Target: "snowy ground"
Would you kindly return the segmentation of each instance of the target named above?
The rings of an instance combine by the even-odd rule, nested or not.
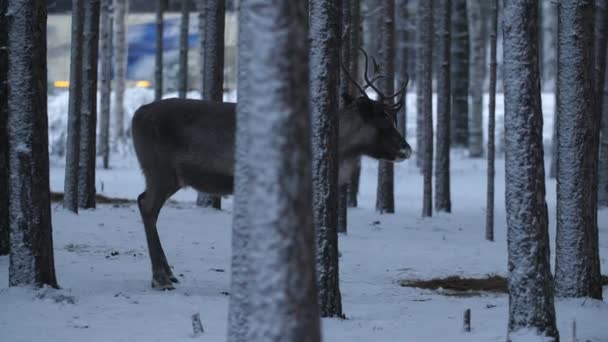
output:
[[[78,216],[68,213],[57,204],[53,205],[53,223],[57,275],[62,291],[6,288],[8,257],[0,257],[0,341],[35,341],[43,338],[47,341],[225,341],[229,282],[231,200],[227,200],[224,212],[194,207],[194,191],[176,193],[175,203],[164,209],[159,220],[160,234],[170,263],[181,281],[174,292],[160,292],[150,289],[150,270],[142,224],[135,206],[114,207],[106,205],[92,211],[83,211]],[[484,236],[485,161],[469,160],[455,153],[452,171],[453,214],[421,219],[422,178],[411,161],[399,164],[396,170],[396,192],[397,214],[381,215],[374,212],[376,177],[376,163],[365,159],[360,200],[361,207],[349,211],[349,233],[340,237],[341,288],[347,320],[323,319],[323,339],[331,341],[505,341],[508,301],[507,295],[488,295],[466,298],[440,295],[432,291],[399,287],[397,281],[407,278],[428,278],[451,275],[467,275],[506,274],[506,255],[504,198],[504,164],[499,160],[497,167],[497,208],[496,243],[485,242]],[[608,341],[608,303],[591,300],[557,301],[557,315],[561,336],[570,341],[572,321],[577,321],[577,333],[580,341]],[[98,189],[105,195],[135,198],[142,188],[143,180],[133,160],[127,158],[111,171],[98,171]],[[608,210],[600,213],[600,242],[602,269],[608,269]],[[190,317],[199,311],[206,332],[200,337],[193,338]],[[52,190],[61,191],[63,187],[63,169],[58,166],[51,169]],[[555,181],[547,181],[551,224],[555,217]],[[472,310],[472,333],[461,332],[463,311],[467,308]],[[550,238],[555,237],[553,224]]]

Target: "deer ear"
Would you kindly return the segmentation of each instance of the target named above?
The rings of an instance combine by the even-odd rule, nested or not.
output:
[[[355,99],[354,97],[347,93],[342,93],[341,95],[345,105],[348,105],[352,103]]]

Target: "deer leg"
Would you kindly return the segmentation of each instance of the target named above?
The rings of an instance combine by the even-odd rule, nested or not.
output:
[[[174,289],[172,283],[178,281],[173,275],[165,256],[158,234],[156,224],[160,210],[165,202],[171,195],[177,191],[178,187],[169,191],[148,190],[139,195],[138,200],[138,204],[142,218],[144,224],[149,254],[151,260],[153,277],[152,280],[152,287],[159,289]]]

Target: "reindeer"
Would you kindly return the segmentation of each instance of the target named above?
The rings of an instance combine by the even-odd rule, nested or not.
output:
[[[145,179],[145,191],[139,195],[137,201],[145,229],[149,254],[152,266],[152,288],[168,290],[173,288],[173,284],[178,282],[168,263],[159,239],[156,223],[162,206],[180,188],[189,186],[199,191],[220,195],[232,194],[235,158],[235,130],[236,104],[201,100],[171,98],[140,106],[132,118],[132,134],[135,151]],[[395,113],[402,107],[407,81],[397,93],[386,97],[373,83],[381,77],[368,78],[368,55],[362,50],[365,56],[365,88],[358,84],[342,65],[343,70],[361,93],[357,98],[343,94],[345,106],[338,111],[339,136],[338,141],[339,173],[339,184],[346,184],[358,158],[363,155],[377,159],[398,162],[408,159],[411,154],[411,148],[397,129],[395,123]],[[373,88],[379,96],[379,100],[372,100],[366,93],[367,86]],[[392,103],[399,96],[399,101]]]

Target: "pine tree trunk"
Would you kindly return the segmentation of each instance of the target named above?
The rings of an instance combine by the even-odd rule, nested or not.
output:
[[[238,64],[236,128],[234,194],[234,201],[231,245],[232,245],[230,294],[228,314],[228,342],[239,342],[246,341],[250,326],[248,319],[251,315],[250,294],[251,278],[252,274],[249,244],[251,238],[249,204],[253,183],[249,181],[253,178],[248,159],[252,152],[251,148],[250,125],[249,120],[254,110],[253,104],[256,99],[246,94],[251,94],[256,84],[247,69],[251,62],[253,43],[251,39],[252,32],[246,32],[252,25],[252,11],[242,10],[242,4],[250,0],[241,0],[239,5]],[[249,22],[249,27],[245,24]]]
[[[469,110],[468,102],[469,90],[469,36],[467,16],[467,0],[452,0],[452,17],[451,21],[452,29],[451,60],[451,92],[452,98],[451,113],[451,138],[452,146],[462,148],[468,147],[469,143],[469,118],[468,114]]]
[[[359,73],[359,50],[362,45],[362,31],[361,6],[361,0],[349,0],[350,7],[351,25],[350,40],[351,56],[351,74],[354,77],[358,77]],[[354,168],[347,190],[347,207],[357,207],[357,200],[359,189],[360,165],[360,158]],[[345,220],[343,226],[339,223],[339,232],[341,232],[340,227],[343,227],[345,233],[347,228],[346,215],[346,209],[342,209],[345,211],[344,216]]]
[[[110,151],[109,147],[110,127],[111,92],[112,76],[112,29],[113,25],[112,14],[112,0],[102,0],[100,21],[101,41],[100,87],[99,138],[99,143],[98,152],[102,156],[104,169],[109,169],[109,155]]]
[[[497,56],[498,10],[498,0],[493,0],[490,18],[490,49],[489,80],[489,105],[488,128],[488,135],[487,156],[488,160],[487,173],[487,194],[486,217],[486,232],[485,236],[488,241],[494,241],[494,222],[495,182],[495,114],[496,100]]]
[[[69,93],[67,135],[66,150],[66,158],[64,188],[64,200],[63,204],[65,208],[75,213],[78,213],[78,178],[79,164],[81,120],[83,91],[82,87],[83,59],[83,55],[84,41],[83,37],[84,23],[84,0],[72,0],[72,7],[71,47],[70,64],[70,74]]]
[[[128,6],[128,0],[114,0],[114,35],[113,39],[114,47],[114,70],[115,84],[114,121],[115,151],[118,147],[118,144],[125,139],[124,118],[124,98],[126,82],[127,60],[127,42],[126,37],[127,23],[126,25]]]
[[[204,0],[206,9],[201,9],[204,13],[204,22],[205,30],[199,34],[203,40],[205,45],[203,51],[204,55],[201,63],[202,67],[202,98],[206,100],[216,101],[223,102],[224,65],[224,38],[225,16],[225,0]],[[200,192],[199,191],[197,201],[198,206],[221,209],[221,197]]]
[[[595,23],[595,73],[595,90],[598,108],[597,117],[599,128],[605,120],[604,119],[607,105],[605,100],[602,95],[605,88],[606,80],[606,74],[608,27],[608,0],[596,0]],[[598,172],[598,206],[608,206],[608,175],[603,172]],[[608,170],[608,156],[608,152],[605,148],[600,150],[599,161],[599,170]],[[604,136],[603,140],[608,139],[607,132]],[[596,138],[600,139],[599,131]]]
[[[156,29],[156,40],[155,63],[155,82],[154,86],[155,94],[155,101],[159,101],[162,99],[163,87],[163,55],[164,49],[163,44],[164,22],[164,13],[167,0],[156,0],[156,10],[155,14],[156,22],[155,21]]]
[[[555,279],[556,296],[565,297],[589,297],[602,299],[602,292],[599,259],[597,217],[597,188],[595,183],[597,168],[597,107],[593,69],[594,23],[594,0],[565,0],[560,2],[558,29],[558,67],[557,88],[558,128],[557,207],[557,225]]]
[[[524,329],[536,330],[541,335],[545,335],[555,342],[559,339],[556,325],[553,292],[553,281],[550,270],[547,204],[545,200],[545,189],[542,135],[542,115],[540,95],[540,75],[537,55],[538,31],[528,29],[537,25],[537,7],[535,3],[527,0],[504,0],[504,42],[505,132],[506,138],[505,173],[509,279],[509,314],[508,333],[512,334]]]
[[[437,22],[438,26],[437,30],[438,34],[437,51],[438,64],[439,68],[437,75],[437,133],[436,142],[437,148],[435,172],[436,183],[435,186],[435,207],[437,211],[447,212],[451,212],[450,177],[450,117],[451,113],[450,102],[450,64],[451,28],[450,22],[451,10],[451,0],[439,0],[437,11],[438,18]]]
[[[9,171],[11,175],[8,187],[10,238],[9,286],[44,285],[57,287],[54,265],[49,180],[48,131],[47,105],[46,22],[46,2],[34,0],[13,0],[8,3],[7,13],[10,13],[7,28],[7,43],[8,64],[7,79],[10,84],[7,97],[8,105],[7,130],[9,145]]]
[[[250,134],[247,149],[251,153],[247,157],[237,152],[237,171],[245,169],[250,176],[247,195],[237,188],[237,195],[246,196],[246,208],[236,206],[235,215],[245,214],[250,236],[246,250],[251,267],[256,270],[250,274],[248,289],[249,301],[248,329],[244,341],[271,341],[320,342],[320,324],[316,288],[314,256],[315,242],[312,208],[310,133],[309,104],[307,7],[303,1],[278,0],[271,2],[255,0],[246,0],[241,3],[242,19],[242,40],[257,48],[242,53],[246,60],[241,62],[240,76],[246,74],[252,84],[239,94],[238,117],[249,115],[245,123]],[[282,63],[267,63],[270,58],[282,57]],[[244,176],[237,172],[236,179]],[[273,82],[257,82],[263,79]]]
[[[7,51],[6,47],[7,43],[7,29],[0,30],[0,255],[5,255],[9,253],[9,223],[8,219],[9,215],[8,206],[8,155],[7,120],[8,111],[7,108],[8,104],[7,99],[7,67]],[[7,1],[0,1],[0,27],[6,28],[8,24],[6,19]]]
[[[608,173],[608,82],[604,82],[604,87],[602,92],[598,94],[598,98],[601,95],[603,103],[601,115],[601,124],[600,149],[598,175],[599,177],[598,184],[598,205],[604,207],[608,206],[608,176],[605,174]],[[605,69],[605,78],[608,79],[608,68]]]
[[[541,80],[542,89],[545,91],[554,91],[557,72],[557,6],[555,1],[541,1],[540,4],[543,14],[541,19],[542,41],[541,48],[542,53],[541,66],[542,75]]]
[[[310,0],[310,72],[311,96],[310,100],[312,124],[312,165],[314,226],[317,236],[316,260],[317,266],[317,278],[320,312],[322,317],[342,317],[342,306],[339,286],[338,239],[337,230],[338,216],[338,125],[337,121],[339,72],[335,67],[339,63],[340,43],[339,21],[340,17],[340,3],[335,0]],[[348,68],[349,60],[341,60]]]
[[[397,0],[396,3],[395,26],[396,30],[395,57],[395,83],[400,85],[409,80],[408,69],[409,31],[408,27],[410,19],[408,15],[408,0]],[[397,114],[397,128],[406,140],[407,136],[407,99],[405,96],[403,107]]]
[[[188,89],[188,55],[189,45],[188,41],[189,19],[189,0],[181,0],[181,17],[180,30],[179,53],[178,85],[178,98],[186,98]]]
[[[467,0],[467,11],[470,36],[470,65],[469,63],[470,77],[469,90],[471,97],[469,139],[469,156],[473,158],[479,158],[483,156],[483,86],[485,78],[486,60],[486,21],[483,15],[482,3],[477,0]]]
[[[84,27],[83,51],[82,56],[83,60],[82,83],[82,100],[80,130],[80,148],[78,164],[78,205],[82,208],[95,208],[95,198],[96,138],[97,114],[97,91],[98,69],[99,36],[100,12],[100,0],[87,0],[84,6]]]
[[[384,3],[379,14],[382,19],[380,23],[380,36],[378,37],[380,45],[379,49],[380,65],[381,69],[385,76],[379,81],[380,90],[385,94],[394,94],[394,80],[395,68],[394,64],[395,46],[395,24],[394,20],[395,4],[392,0]],[[394,192],[394,164],[386,161],[379,161],[378,172],[378,181],[376,205],[376,210],[380,213],[395,213]]]
[[[419,72],[418,77],[421,90],[419,92],[421,96],[420,102],[419,116],[423,117],[424,146],[423,165],[423,204],[422,217],[432,217],[432,197],[433,151],[433,129],[432,106],[432,75],[433,37],[434,33],[433,28],[433,10],[431,1],[423,0],[418,0],[418,7],[417,16],[421,45],[420,49],[421,55]]]

